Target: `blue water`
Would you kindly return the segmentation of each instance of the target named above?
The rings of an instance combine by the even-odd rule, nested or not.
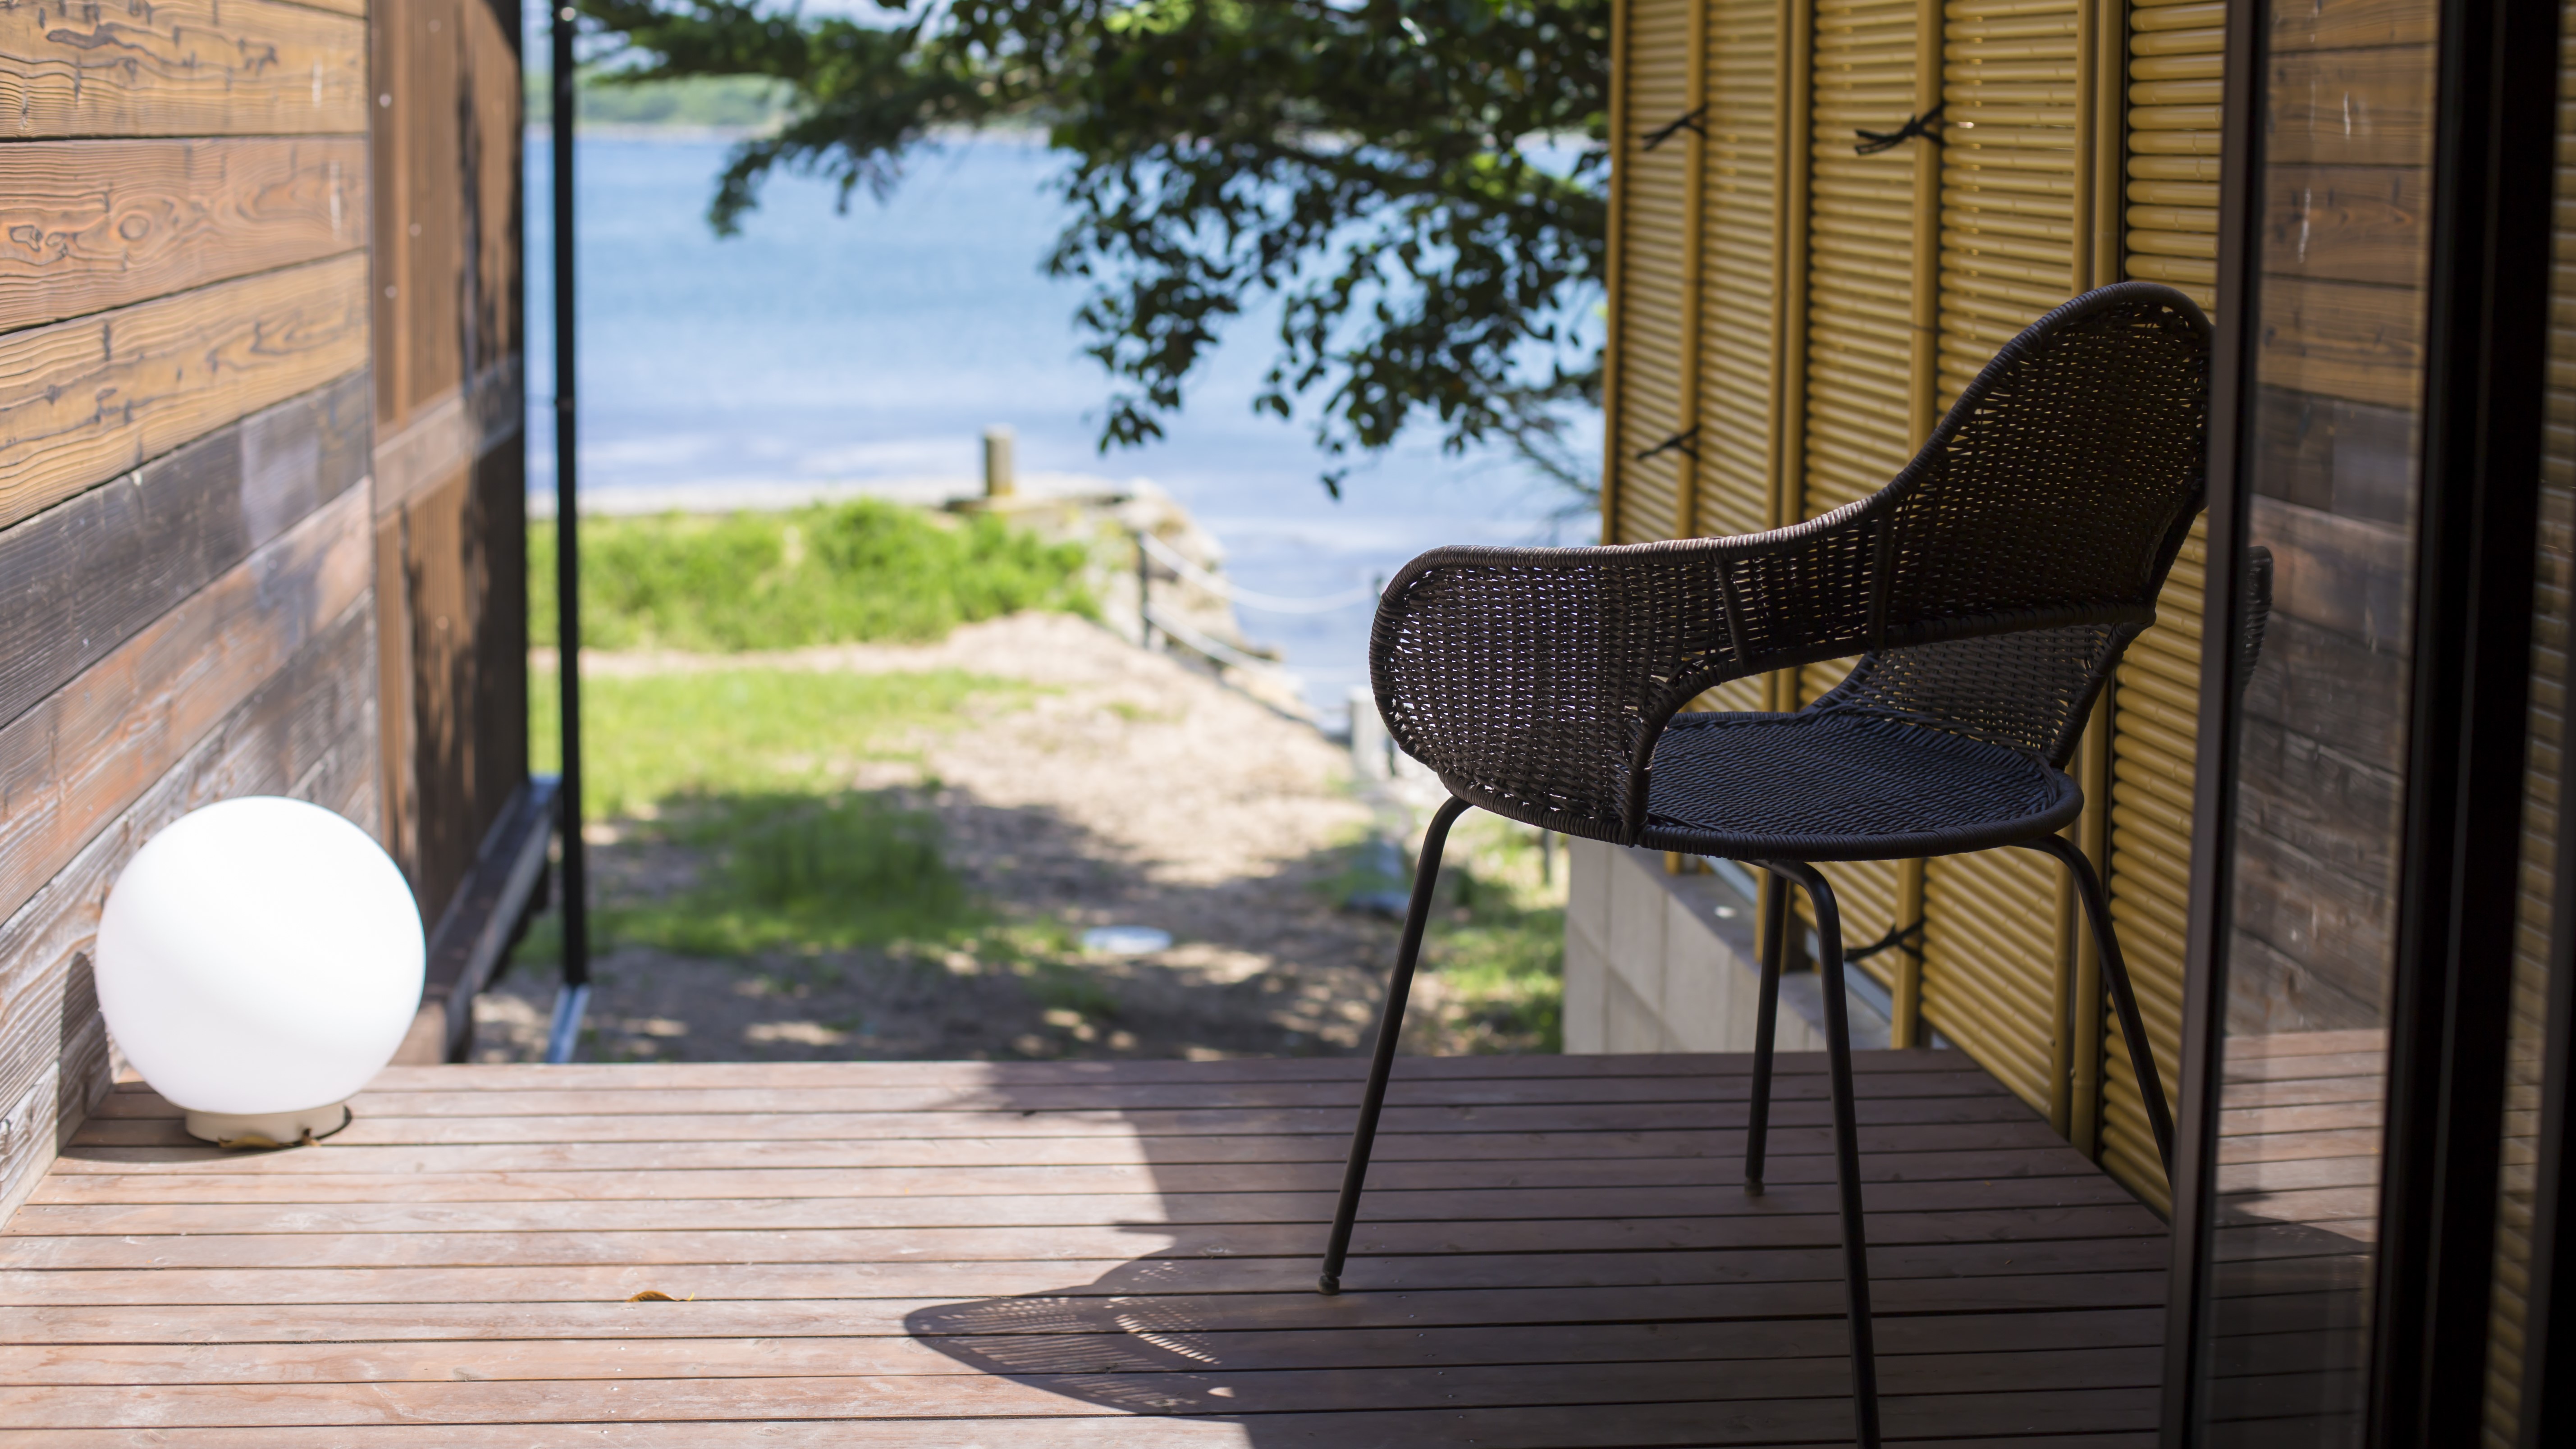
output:
[[[1268,319],[1247,316],[1195,386],[1163,442],[1101,456],[1093,445],[1111,380],[1079,350],[1072,318],[1081,284],[1050,280],[1039,269],[1064,216],[1045,184],[1061,165],[1037,144],[1006,137],[951,144],[920,161],[888,205],[860,196],[839,216],[828,185],[791,179],[773,183],[737,238],[715,239],[703,214],[725,146],[711,141],[584,139],[577,168],[583,486],[624,488],[892,480],[978,474],[982,429],[1000,423],[1017,429],[1019,471],[1152,478],[1226,544],[1229,572],[1247,587],[1295,597],[1338,593],[1441,543],[1590,542],[1591,520],[1550,521],[1567,499],[1501,450],[1462,459],[1442,456],[1428,431],[1353,471],[1337,504],[1315,480],[1323,464],[1304,425],[1254,415],[1248,405],[1270,356]],[[1319,616],[1241,613],[1246,634],[1279,647],[1328,716],[1365,677],[1366,608]],[[540,138],[527,147],[530,396],[551,397],[550,147]],[[552,492],[554,448],[549,408],[530,408],[531,490]]]

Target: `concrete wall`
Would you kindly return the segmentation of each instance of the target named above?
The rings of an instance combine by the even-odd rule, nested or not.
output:
[[[1569,1052],[1745,1052],[1755,1046],[1759,984],[1754,901],[1722,873],[1667,874],[1663,853],[1568,839],[1569,894],[1565,964],[1565,1049]],[[1807,970],[1784,977],[1775,1041],[1778,1050],[1823,1050],[1823,1002],[1819,975]],[[1886,1006],[1874,983],[1854,968],[1848,1001],[1855,1046],[1885,1047],[1890,1039]]]

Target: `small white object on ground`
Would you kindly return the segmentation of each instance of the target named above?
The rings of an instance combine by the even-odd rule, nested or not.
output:
[[[1114,925],[1090,929],[1084,932],[1080,942],[1085,950],[1121,956],[1150,954],[1168,949],[1173,945],[1172,933],[1155,928],[1130,925]]]

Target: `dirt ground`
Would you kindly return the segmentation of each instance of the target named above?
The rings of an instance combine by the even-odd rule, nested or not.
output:
[[[596,960],[585,1060],[710,1060],[1097,1056],[1194,1057],[1352,1052],[1367,1039],[1395,942],[1391,923],[1341,909],[1332,882],[1371,827],[1406,829],[1403,812],[1353,794],[1347,755],[1311,728],[1171,657],[1141,650],[1096,625],[1069,616],[1025,615],[965,628],[932,647],[855,646],[767,656],[593,656],[592,674],[747,666],[890,672],[951,668],[1027,681],[1039,690],[916,741],[924,766],[873,765],[850,783],[865,788],[936,781],[918,797],[943,823],[948,857],[970,884],[1018,920],[1049,918],[1073,928],[1136,924],[1171,932],[1171,949],[1131,958],[1082,953],[1041,963],[985,961],[958,951],[933,961],[867,951],[706,962],[625,944]],[[685,888],[705,862],[611,822],[590,827],[596,899],[604,904]],[[520,967],[478,1001],[474,1060],[530,1060],[539,1055],[555,988],[551,963]],[[1425,1017],[1437,1021],[1438,982],[1426,980]]]

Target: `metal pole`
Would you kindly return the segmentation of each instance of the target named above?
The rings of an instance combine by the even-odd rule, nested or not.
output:
[[[566,4],[554,10],[551,31],[551,151],[556,459],[556,557],[558,621],[562,907],[562,983],[549,1034],[547,1060],[568,1062],[577,1043],[590,986],[585,857],[582,823],[577,527],[575,289],[573,155],[575,108],[575,9]]]

